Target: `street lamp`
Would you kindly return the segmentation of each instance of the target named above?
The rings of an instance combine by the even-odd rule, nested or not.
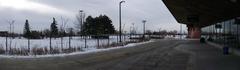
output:
[[[145,23],[148,21],[144,20],[142,21],[143,23],[143,38],[145,38]]]
[[[79,12],[79,19],[78,20],[80,24],[80,29],[81,37],[82,35],[81,31],[83,30],[83,19],[84,21],[83,16],[83,12],[85,11],[81,10]]]
[[[120,1],[119,6],[119,33],[120,41],[119,41],[121,44],[122,40],[121,41],[122,36],[121,38],[122,34],[121,23],[121,4],[126,2],[124,1]]]

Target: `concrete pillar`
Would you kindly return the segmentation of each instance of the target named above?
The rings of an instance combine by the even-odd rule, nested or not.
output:
[[[189,24],[187,25],[188,29],[188,37],[194,39],[200,39],[201,35],[201,27],[196,25],[191,25]]]

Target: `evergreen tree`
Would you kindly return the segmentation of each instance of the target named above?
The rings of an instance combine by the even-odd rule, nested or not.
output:
[[[31,33],[29,23],[27,19],[24,26],[23,38],[24,37],[29,39],[30,37],[31,39]]]
[[[115,29],[113,25],[112,26],[112,21],[111,20],[108,16],[104,15],[102,19],[104,21],[101,23],[105,23],[104,24],[103,28],[106,28],[104,30],[104,34],[114,34],[115,33]]]
[[[103,20],[103,16],[101,14],[100,16],[95,18],[96,22],[95,24],[96,26],[95,25],[96,31],[96,35],[99,35],[104,34],[105,29],[104,26],[105,26]]]
[[[83,27],[81,31],[82,34],[85,35],[93,34],[94,32],[94,30],[92,26],[94,26],[94,18],[91,17],[93,16],[89,16],[86,18],[86,22],[84,22]]]
[[[56,38],[57,36],[58,38],[58,33],[59,31],[58,30],[57,23],[54,17],[53,20],[53,21],[51,25],[51,36]]]
[[[88,16],[86,20],[86,22],[84,22],[82,31],[81,32],[86,35],[96,35],[109,34],[113,34],[115,33],[115,29],[113,25],[112,26],[112,22],[111,20],[108,16],[104,15],[99,15],[101,16],[93,18],[90,16]]]

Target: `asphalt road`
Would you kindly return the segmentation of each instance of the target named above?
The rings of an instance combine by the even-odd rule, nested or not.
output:
[[[0,58],[0,70],[195,70],[199,69],[200,70],[205,68],[203,67],[207,67],[210,65],[203,65],[203,64],[208,62],[201,63],[196,61],[201,61],[208,60],[208,58],[204,58],[198,57],[196,56],[202,55],[208,57],[209,55],[205,53],[206,54],[202,54],[201,50],[200,51],[196,52],[192,50],[196,50],[203,49],[205,48],[190,48],[192,47],[209,46],[209,45],[197,43],[199,41],[179,40],[157,40],[157,41],[141,45],[139,45],[135,47],[131,47],[119,49],[115,49],[113,50],[95,53],[91,53],[82,55],[74,55],[62,57],[37,58]],[[230,63],[229,67],[236,67],[232,69],[240,70],[239,66],[231,66],[231,63],[240,63],[237,61],[232,61],[235,60],[239,60],[237,56],[231,55],[233,56],[221,56],[224,58],[235,58],[230,61],[226,61]],[[213,50],[218,50],[213,52],[214,54],[210,55],[213,56],[222,51],[220,51],[215,48],[212,49],[208,50],[209,49],[202,50],[204,52],[209,52],[209,54]],[[216,66],[208,70],[213,70],[219,66]],[[214,57],[210,58],[212,59],[218,59],[218,56]],[[215,64],[209,60],[210,63],[212,63],[210,66]],[[229,59],[225,59],[223,60],[227,60]],[[204,69],[207,70],[209,69]]]

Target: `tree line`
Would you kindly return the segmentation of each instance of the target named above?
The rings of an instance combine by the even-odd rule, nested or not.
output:
[[[41,39],[50,37],[54,38],[70,36],[71,34],[71,36],[80,35],[82,36],[89,35],[87,36],[92,35],[99,35],[112,34],[116,33],[114,26],[112,25],[112,21],[108,16],[104,15],[101,15],[97,17],[88,16],[80,27],[81,27],[79,31],[75,31],[73,30],[75,29],[71,28],[67,30],[65,29],[61,29],[57,26],[57,24],[58,26],[57,21],[54,17],[53,19],[49,29],[46,29],[42,31],[39,31],[31,30],[30,24],[28,18],[25,22],[23,33],[23,37],[29,39]]]

